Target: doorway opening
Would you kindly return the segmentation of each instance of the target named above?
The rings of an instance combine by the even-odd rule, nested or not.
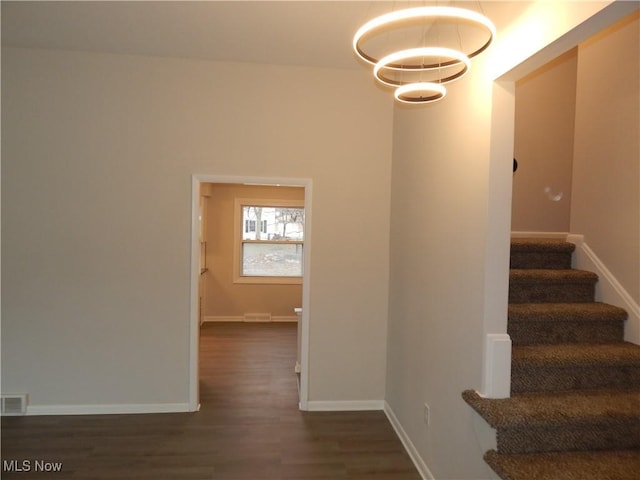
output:
[[[202,192],[206,192],[208,185],[217,185],[228,188],[234,186],[245,187],[247,192],[254,188],[260,190],[274,192],[278,187],[295,195],[295,189],[300,190],[304,212],[303,226],[304,232],[304,248],[297,248],[302,275],[298,280],[299,295],[295,311],[292,306],[289,319],[296,322],[298,331],[297,363],[290,368],[299,375],[299,408],[306,411],[308,400],[308,381],[309,307],[309,281],[311,242],[311,180],[295,178],[275,178],[204,175],[192,175],[191,254],[191,297],[189,364],[189,409],[196,412],[200,407],[199,380],[199,359],[200,327],[203,320],[203,300],[201,296],[202,274],[215,269],[216,265],[207,264],[204,260],[207,256],[207,249],[213,248],[202,241],[202,216],[206,209],[206,201],[203,206]],[[266,312],[244,312],[242,316],[247,315],[266,315]],[[275,238],[281,236],[272,232],[264,238]],[[263,226],[263,233],[267,233],[262,221],[255,226]],[[234,263],[240,263],[239,258],[230,259]],[[235,278],[240,284],[247,279]],[[243,225],[237,220],[236,226],[240,229]],[[248,229],[255,224],[248,222]],[[289,241],[287,248],[293,246]],[[235,316],[235,320],[241,319]]]

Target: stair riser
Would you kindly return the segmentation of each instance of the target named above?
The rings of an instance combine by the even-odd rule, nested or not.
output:
[[[622,341],[624,333],[624,326],[622,321],[616,322],[591,322],[571,321],[559,322],[513,321],[509,320],[507,331],[514,346],[545,344],[584,343],[612,343]]]
[[[534,428],[510,429],[497,429],[497,440],[498,452],[502,454],[516,454],[563,451],[604,450],[619,450],[640,448],[640,422],[636,421],[627,424],[586,428],[581,428],[568,426],[560,429],[538,429]]]
[[[593,302],[595,299],[595,285],[590,283],[566,283],[568,282],[556,283],[526,282],[511,282],[509,289],[509,303],[580,303]]]
[[[519,269],[571,269],[572,258],[570,253],[557,253],[535,252],[512,252],[510,258],[510,268]]]
[[[564,391],[568,390],[611,389],[619,389],[628,390],[632,388],[640,388],[640,367],[636,366],[567,367],[563,368],[543,367],[521,367],[512,364],[511,381],[511,393]]]

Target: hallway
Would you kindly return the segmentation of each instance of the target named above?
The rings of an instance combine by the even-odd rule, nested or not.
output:
[[[196,413],[135,415],[2,417],[2,441],[3,479],[43,478],[43,473],[6,471],[4,461],[17,460],[19,464],[26,459],[33,468],[35,461],[62,462],[61,473],[46,473],[44,478],[86,479],[261,480],[421,480],[383,412],[300,412],[297,407],[297,389],[294,371],[296,328],[294,323],[239,323],[213,324],[203,325],[201,333],[201,411]]]

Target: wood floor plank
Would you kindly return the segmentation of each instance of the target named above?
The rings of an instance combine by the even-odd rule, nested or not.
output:
[[[296,324],[254,324],[235,323],[231,324],[205,324],[201,330],[200,347],[200,387],[202,408],[200,412],[179,414],[57,416],[2,417],[2,479],[33,479],[52,478],[99,480],[108,479],[159,480],[420,480],[420,476],[406,453],[383,412],[302,412],[298,410],[297,381],[294,371],[296,338]],[[35,460],[62,463],[62,472],[34,472]],[[31,472],[8,471],[5,461],[28,461]]]

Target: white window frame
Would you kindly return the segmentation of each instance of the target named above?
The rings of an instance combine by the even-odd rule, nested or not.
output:
[[[263,241],[250,240],[252,241],[243,240],[244,223],[243,222],[243,206],[277,207],[304,208],[304,200],[265,199],[247,198],[236,198],[234,209],[234,237],[233,282],[241,284],[302,284],[303,277],[303,273],[299,276],[252,276],[242,275],[242,252],[244,243],[254,243]],[[302,245],[304,250],[304,240],[298,241],[279,242],[285,244],[297,244]],[[263,243],[274,243],[265,240]],[[256,223],[256,228],[260,227]]]

